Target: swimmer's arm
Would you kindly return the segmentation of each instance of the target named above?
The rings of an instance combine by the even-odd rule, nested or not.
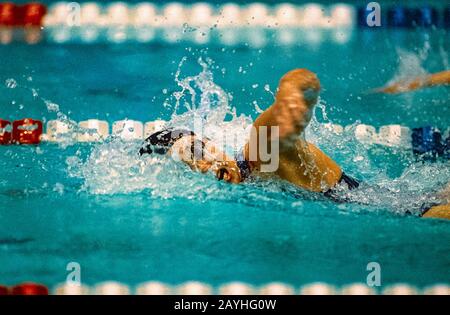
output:
[[[404,81],[397,82],[393,84],[386,87],[377,89],[376,92],[379,92],[389,94],[393,94],[407,92],[423,88],[444,85],[450,85],[450,70],[444,71],[426,76],[416,78],[412,80]]]
[[[256,147],[259,143],[258,137],[266,134],[259,131],[261,127],[267,127],[268,138],[271,139],[270,127],[279,127],[279,167],[275,173],[282,178],[300,187],[314,191],[325,191],[336,185],[342,174],[340,167],[334,161],[318,148],[305,140],[303,132],[310,121],[313,109],[318,99],[320,84],[315,74],[307,70],[300,69],[289,72],[282,78],[274,104],[257,118],[253,125],[257,133],[251,135],[250,139],[245,148],[245,157],[256,170],[261,163],[259,156],[260,148]],[[258,155],[257,162],[250,158],[250,149],[253,145],[253,150],[257,149]]]
[[[428,211],[424,213],[423,217],[430,218],[450,219],[450,183],[445,189],[440,192],[437,196],[443,200],[444,204],[431,207]]]
[[[339,181],[342,175],[342,171],[338,164],[317,147],[303,139],[298,139],[294,148],[290,148],[280,153],[280,164],[276,174],[283,179],[288,181],[302,188],[316,192],[324,192],[334,187]]]
[[[432,218],[445,219],[450,220],[450,204],[444,204],[446,205],[441,205],[435,206],[429,209],[423,216],[423,217],[428,218]]]
[[[270,107],[257,117],[253,124],[253,129],[250,136],[249,142],[246,144],[244,152],[246,159],[258,167],[261,162],[259,151],[269,152],[257,147],[260,143],[259,136],[267,137],[268,146],[270,146],[270,139],[274,139],[275,135],[272,134],[274,128],[278,128],[278,135],[280,142],[280,147],[293,147],[296,141],[308,124],[311,118],[313,109],[317,101],[320,85],[315,75],[307,70],[302,69],[298,69],[289,72],[281,79],[275,101]],[[307,85],[308,78],[311,82],[311,90],[305,95],[303,86]],[[258,156],[252,159],[251,153]]]

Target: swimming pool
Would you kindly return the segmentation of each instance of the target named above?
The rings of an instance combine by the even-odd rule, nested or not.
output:
[[[217,28],[206,31],[187,27],[157,28],[152,41],[138,42],[135,29],[121,27],[122,41],[111,40],[111,28],[101,28],[95,40],[87,41],[75,30],[61,42],[61,27],[53,26],[45,30],[42,40],[34,46],[15,41],[0,47],[1,69],[0,118],[12,121],[26,117],[48,121],[67,117],[76,122],[92,119],[113,123],[124,119],[145,122],[159,119],[186,122],[196,114],[211,114],[207,126],[213,134],[219,127],[244,136],[245,129],[258,112],[271,104],[279,78],[291,68],[304,67],[318,73],[323,88],[320,102],[308,132],[309,138],[343,166],[344,171],[368,184],[348,195],[364,204],[340,204],[272,182],[267,183],[256,180],[237,186],[218,182],[212,177],[190,172],[185,166],[161,159],[144,162],[135,155],[141,143],[110,137],[103,143],[58,143],[44,142],[37,146],[0,146],[0,282],[9,285],[30,280],[53,286],[66,280],[68,262],[80,263],[82,282],[90,285],[110,279],[133,285],[150,279],[176,285],[192,279],[216,286],[232,281],[241,281],[256,286],[275,280],[297,286],[319,281],[339,286],[366,280],[368,262],[380,263],[383,287],[395,283],[408,283],[417,287],[450,282],[450,232],[448,222],[405,215],[408,210],[414,212],[424,201],[450,181],[450,165],[444,158],[434,163],[417,160],[409,147],[364,143],[354,134],[359,125],[383,126],[397,124],[410,128],[432,125],[445,132],[450,124],[449,88],[440,87],[402,95],[390,96],[368,93],[372,89],[401,76],[448,69],[450,43],[448,29],[430,29],[294,28],[249,27],[231,30]],[[196,84],[196,102],[179,84],[185,78]],[[199,97],[212,90],[219,91],[220,100],[200,104]],[[324,128],[327,123],[345,126],[342,130]]]

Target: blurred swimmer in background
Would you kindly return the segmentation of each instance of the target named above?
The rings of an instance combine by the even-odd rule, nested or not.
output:
[[[397,82],[381,88],[376,89],[375,92],[390,94],[395,94],[409,92],[415,90],[432,87],[439,86],[450,86],[450,70],[440,72],[436,73],[417,77],[410,80],[405,80]]]

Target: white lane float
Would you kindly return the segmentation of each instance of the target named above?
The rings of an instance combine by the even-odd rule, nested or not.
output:
[[[157,24],[158,17],[156,8],[154,4],[150,3],[140,3],[136,5],[132,11],[132,16],[130,20],[135,27],[140,27],[151,26]]]
[[[294,295],[295,293],[295,288],[290,285],[284,283],[278,282],[274,282],[265,285],[260,288],[258,293],[261,295]]]
[[[64,283],[59,285],[58,285],[54,288],[53,293],[55,295],[89,295],[90,293],[90,288],[87,286],[82,284],[72,283]]]
[[[411,148],[411,132],[410,128],[404,126],[398,125],[389,125],[381,126],[378,133],[375,127],[369,125],[361,124],[356,126],[355,131],[355,136],[360,143],[367,144],[377,144],[390,147],[395,147],[404,148],[408,149]]]
[[[386,287],[383,291],[383,295],[418,295],[419,293],[418,289],[415,287],[407,284],[401,283],[397,284]]]
[[[423,293],[425,295],[450,295],[450,285],[446,284],[434,284],[436,285],[429,286],[424,288]]]
[[[300,290],[300,294],[303,295],[336,295],[337,291],[336,287],[333,286],[325,283],[317,282],[318,283],[313,283],[303,286]]]
[[[231,3],[227,3],[220,7],[218,11],[218,26],[221,27],[236,27],[240,26],[244,23],[243,19],[243,15],[240,8],[237,4]]]
[[[163,130],[166,124],[166,122],[162,120],[156,120],[154,121],[146,122],[144,126],[144,137],[145,139],[149,137],[152,134],[161,130]]]
[[[72,121],[51,120],[47,122],[46,128],[46,132],[44,135],[43,140],[51,142],[59,142],[72,141],[76,141],[77,136],[76,131],[76,126],[77,126],[76,122]]]
[[[380,127],[377,140],[378,144],[381,144],[386,146],[393,147],[411,148],[411,137],[412,133],[410,128],[404,126],[398,125],[388,125]]]
[[[185,7],[180,3],[170,3],[163,7],[163,13],[162,15],[163,17],[161,22],[163,26],[181,26],[186,23],[187,19],[187,13]]]
[[[107,24],[118,25],[127,25],[129,22],[130,11],[128,6],[126,3],[122,2],[116,2],[111,4],[106,7],[106,17],[105,21]]]
[[[266,27],[272,24],[272,20],[270,16],[269,11],[267,6],[261,3],[252,3],[245,8],[243,14],[244,20],[247,25],[254,26]]]
[[[68,25],[68,20],[70,11],[70,7],[69,2],[56,2],[49,7],[48,12],[45,19],[44,18],[44,22],[46,26],[53,25],[58,25],[62,24],[64,25]]]
[[[194,281],[190,281],[177,286],[175,290],[176,294],[181,295],[209,295],[213,294],[213,289],[210,285],[200,282]]]
[[[127,285],[117,282],[113,281],[108,281],[96,285],[94,288],[94,294],[99,295],[130,295],[131,290],[130,289]]]
[[[201,2],[192,5],[188,13],[189,21],[188,19],[188,24],[192,26],[208,26],[210,27],[215,23],[214,20],[215,19],[213,9],[211,5],[207,3]]]
[[[375,295],[378,293],[374,289],[362,283],[352,283],[354,284],[350,284],[343,287],[342,288],[340,292],[341,295]]]
[[[298,25],[300,22],[300,12],[298,8],[298,7],[288,3],[284,3],[279,5],[275,8],[275,22],[277,26],[288,26],[292,27]]]
[[[355,19],[355,15],[356,15],[354,7],[350,5],[340,3],[342,4],[337,4],[330,7],[329,12],[330,12],[331,26],[336,27],[349,27],[353,26]]]
[[[81,24],[84,25],[97,25],[102,18],[101,16],[102,12],[101,8],[97,3],[93,2],[88,2],[86,3],[82,3],[80,6],[80,12]]]
[[[326,25],[327,23],[324,14],[325,8],[318,4],[310,3],[312,4],[307,4],[301,8],[301,25],[308,28],[313,27],[327,26]]]
[[[144,133],[144,128],[143,123],[139,121],[129,120],[120,120],[122,121],[117,121],[113,123],[112,129],[112,133],[120,137],[121,139],[129,141],[138,140],[142,140]]]
[[[170,295],[172,292],[172,288],[166,284],[165,284],[161,282],[154,281],[150,281],[141,284],[136,287],[135,293],[138,295]]]
[[[254,287],[248,284],[241,282],[232,282],[220,286],[218,289],[218,294],[221,295],[252,295],[256,293],[256,291]]]
[[[357,125],[354,132],[355,132],[355,136],[358,141],[364,144],[372,144],[376,142],[378,138],[377,132],[375,128],[376,127],[374,127],[370,125],[360,124],[358,125]]]
[[[109,126],[108,122],[95,119],[90,119],[88,120],[79,122],[79,128],[77,140],[80,142],[97,142],[102,141],[109,136]]]

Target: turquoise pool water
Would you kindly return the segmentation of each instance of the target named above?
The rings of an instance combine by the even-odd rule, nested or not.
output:
[[[266,183],[256,180],[237,187],[217,182],[212,177],[191,173],[182,165],[160,160],[143,167],[134,155],[140,144],[111,140],[104,144],[80,144],[66,147],[44,143],[38,147],[3,146],[0,152],[0,283],[11,284],[27,280],[53,285],[66,280],[66,265],[73,261],[81,264],[82,281],[89,284],[111,279],[133,284],[152,279],[173,283],[195,280],[216,284],[237,280],[257,284],[279,280],[296,285],[322,280],[338,285],[353,282],[365,282],[367,263],[375,261],[381,264],[382,283],[407,282],[418,286],[450,280],[450,231],[448,222],[403,215],[408,210],[414,211],[423,201],[450,181],[450,168],[447,160],[432,164],[419,163],[407,150],[377,146],[366,148],[355,139],[352,128],[358,123],[375,125],[398,124],[410,127],[432,125],[445,130],[450,124],[449,89],[436,88],[399,96],[383,96],[366,93],[371,89],[382,85],[396,77],[448,69],[450,45],[449,34],[441,31],[354,31],[346,43],[333,42],[331,31],[317,31],[312,42],[308,32],[296,31],[296,44],[280,44],[274,31],[266,31],[267,44],[257,47],[245,44],[226,46],[214,40],[202,46],[186,41],[168,44],[162,39],[151,44],[53,44],[47,41],[35,46],[15,44],[0,47],[0,82],[13,78],[17,84],[0,87],[0,117],[11,120],[26,117],[55,119],[57,114],[46,107],[43,99],[58,104],[60,111],[75,121],[96,118],[111,122],[125,118],[146,121],[159,118],[169,120],[174,112],[175,98],[171,95],[180,89],[174,76],[180,68],[180,77],[195,76],[203,71],[197,59],[210,60],[206,72],[214,74],[213,82],[233,97],[228,101],[235,112],[256,118],[258,107],[264,109],[272,102],[278,79],[285,72],[296,67],[306,67],[318,73],[323,87],[321,103],[308,133],[309,137],[339,162],[348,173],[368,183],[349,195],[365,204],[340,204],[272,182]],[[343,135],[336,135],[321,128],[324,121],[351,126]],[[187,111],[181,104],[176,117]],[[211,105],[210,112],[219,110]]]

